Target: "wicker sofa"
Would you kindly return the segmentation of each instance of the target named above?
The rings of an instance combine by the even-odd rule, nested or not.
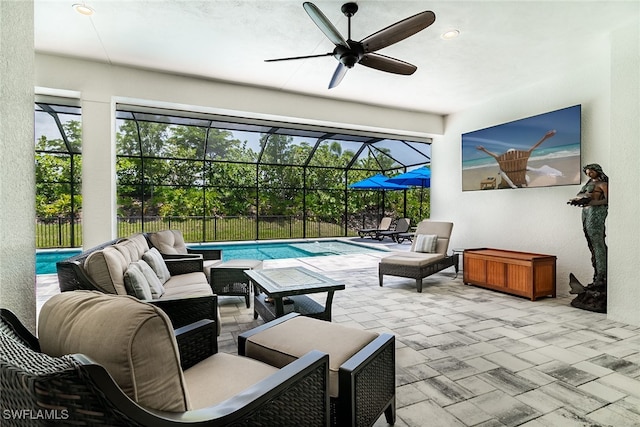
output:
[[[0,308],[0,377],[2,384],[0,403],[4,426],[73,425],[152,426],[246,426],[250,425],[327,426],[329,421],[328,382],[328,356],[317,350],[280,369],[246,357],[215,352],[212,320],[203,320],[196,326],[177,331],[177,338],[184,334],[201,338],[190,347],[182,347],[179,354],[171,323],[163,311],[131,297],[110,295],[97,292],[77,291],[59,294],[48,300],[42,308],[37,339],[31,335],[11,312]],[[190,348],[200,355],[191,367],[183,368],[179,362]]]
[[[152,252],[144,234],[137,234],[124,239],[113,240],[83,252],[75,256],[57,263],[57,270],[59,287],[62,292],[78,290],[96,290],[107,294],[128,295],[137,295],[125,281],[130,264],[141,260]],[[201,256],[159,260],[167,268],[169,277],[163,285],[163,294],[142,299],[161,308],[166,312],[176,328],[191,324],[202,319],[216,320],[219,333],[220,326],[217,300],[203,272],[203,260]]]

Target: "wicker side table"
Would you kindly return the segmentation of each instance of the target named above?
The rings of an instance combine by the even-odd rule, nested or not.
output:
[[[245,298],[246,307],[250,309],[250,302],[251,280],[243,273],[245,270],[262,269],[263,262],[261,260],[243,259],[237,259],[228,261],[218,264],[211,268],[210,283],[213,292],[218,295],[229,296],[241,296]]]

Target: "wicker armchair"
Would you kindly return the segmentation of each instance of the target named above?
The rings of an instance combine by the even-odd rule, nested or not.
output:
[[[209,249],[191,248],[187,247],[181,231],[172,229],[157,232],[147,233],[146,237],[151,246],[157,248],[165,259],[171,259],[176,258],[180,259],[186,256],[201,257],[203,260],[203,271],[211,284],[210,273],[210,269],[214,266],[222,262],[222,250],[216,249]]]
[[[238,426],[261,425],[304,426],[327,426],[329,421],[328,386],[328,356],[317,351],[311,352],[299,360],[260,379],[248,387],[219,402],[210,405],[189,407],[184,410],[161,410],[139,403],[138,392],[133,398],[115,379],[112,371],[85,354],[70,354],[54,356],[41,352],[39,341],[27,331],[10,311],[0,308],[0,378],[2,385],[0,396],[0,411],[3,417],[2,426],[101,425],[124,426]],[[177,374],[180,378],[187,377],[189,371],[194,370],[201,376],[216,370],[212,365],[218,355],[210,355],[193,367]],[[245,357],[226,355],[222,362],[253,365],[262,363]],[[213,378],[205,378],[213,392],[235,386]],[[204,393],[191,393],[201,395],[190,399],[202,402]],[[160,354],[172,354],[170,347]]]

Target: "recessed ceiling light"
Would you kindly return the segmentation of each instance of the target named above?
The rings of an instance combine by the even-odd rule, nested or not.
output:
[[[87,6],[84,2],[82,3],[73,4],[72,6],[76,12],[86,16],[90,16],[94,14],[95,10],[89,6]]]
[[[444,32],[441,36],[441,38],[445,40],[450,40],[455,38],[459,36],[460,32],[459,30],[454,29]]]

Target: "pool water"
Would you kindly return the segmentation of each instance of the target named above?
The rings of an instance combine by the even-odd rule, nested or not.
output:
[[[360,253],[379,252],[384,250],[336,240],[324,240],[326,241],[282,242],[256,243],[205,244],[189,245],[194,248],[205,249],[222,249],[223,259],[225,261],[236,259],[254,259],[261,260],[308,257],[335,255],[344,255]],[[56,262],[57,262],[81,253],[79,249],[61,249],[55,250],[37,251],[36,256],[36,274],[56,274]]]
[[[190,245],[194,248],[205,249],[222,249],[223,261],[237,259],[249,259],[264,260],[277,259],[310,257],[334,255],[344,255],[362,253],[379,252],[384,250],[346,242],[334,240],[329,240],[325,241],[291,242],[248,243],[220,244],[212,244]]]
[[[57,273],[56,266],[56,262],[63,260],[81,253],[81,250],[77,249],[59,249],[61,250],[56,250],[36,251],[36,275],[45,274],[53,274]]]

